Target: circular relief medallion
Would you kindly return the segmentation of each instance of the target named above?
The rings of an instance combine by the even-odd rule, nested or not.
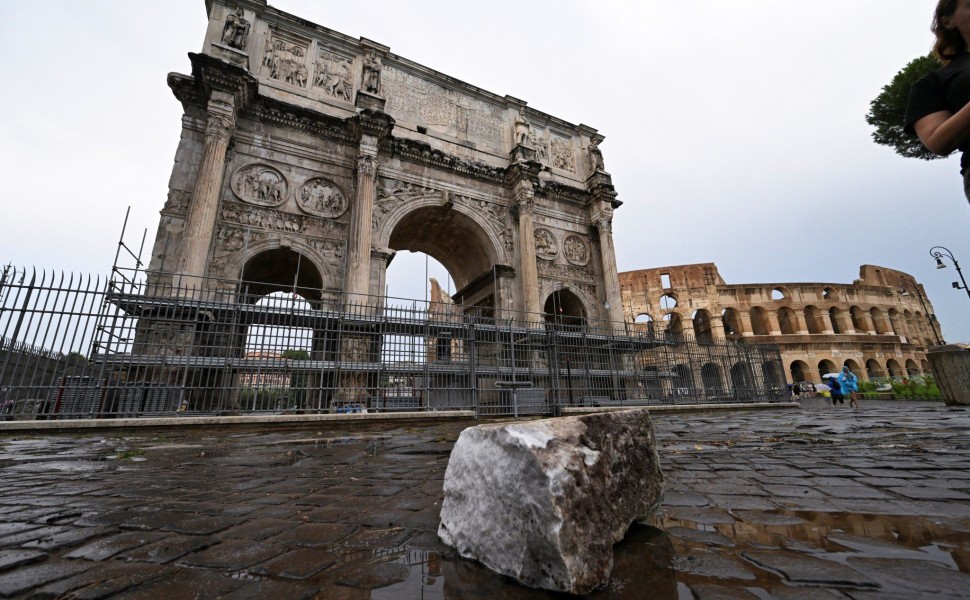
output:
[[[336,184],[323,178],[311,178],[302,185],[297,196],[297,201],[301,209],[310,214],[321,217],[333,219],[338,217],[344,213],[349,206],[346,197]]]
[[[576,235],[568,235],[563,242],[563,254],[570,263],[580,266],[584,266],[589,262],[590,252],[586,242],[580,237]]]
[[[550,230],[543,228],[538,228],[534,230],[536,254],[539,258],[546,260],[553,260],[559,253],[558,243],[554,235]]]
[[[231,183],[231,187],[234,193],[240,200],[257,205],[274,207],[283,203],[287,194],[287,182],[283,175],[276,169],[267,165],[253,164],[240,168],[234,175]]]

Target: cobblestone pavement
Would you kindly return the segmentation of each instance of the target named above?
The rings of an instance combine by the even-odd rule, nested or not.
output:
[[[228,430],[139,432],[135,435],[9,435],[0,441],[0,598],[127,598],[527,599],[560,597],[525,588],[458,557],[435,538],[442,480],[451,446],[465,423],[367,425],[367,429],[279,431]],[[665,503],[652,526],[636,525],[616,548],[613,580],[591,598],[970,598],[970,412],[933,403],[866,402],[863,410],[835,409],[809,399],[801,410],[657,414],[654,421],[668,483]]]

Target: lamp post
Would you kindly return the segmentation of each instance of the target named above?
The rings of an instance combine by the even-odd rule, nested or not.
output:
[[[937,246],[930,249],[930,254],[936,261],[936,269],[943,269],[947,266],[942,259],[944,256],[949,258],[953,263],[956,270],[962,282],[962,286],[958,283],[954,281],[952,285],[954,289],[964,289],[969,297],[970,297],[970,290],[959,266],[959,264],[950,250],[941,246]]]
[[[941,345],[944,343],[940,337],[936,327],[934,325],[934,319],[927,308],[924,297],[920,291],[918,285],[913,285],[912,288],[919,300],[928,321],[930,328],[933,332],[937,345]],[[910,296],[909,288],[901,281],[899,283],[899,293],[903,296]]]

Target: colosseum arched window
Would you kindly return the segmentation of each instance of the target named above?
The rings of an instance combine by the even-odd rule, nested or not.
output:
[[[692,320],[695,338],[699,343],[710,344],[715,343],[710,314],[707,310],[700,309],[694,312]]]
[[[734,307],[722,309],[722,321],[724,328],[725,336],[739,336],[743,334],[743,329],[741,325],[740,314],[738,310]]]
[[[876,333],[881,335],[884,334],[891,333],[891,327],[885,315],[881,309],[877,307],[872,307],[869,312],[870,321]]]
[[[753,307],[750,311],[750,317],[753,335],[770,335],[770,327],[765,310],[759,307]]]
[[[886,369],[887,375],[891,378],[900,378],[905,376],[905,373],[899,363],[894,359],[888,359],[886,365]]]
[[[777,316],[779,324],[780,333],[787,335],[792,335],[797,333],[797,319],[795,313],[790,307],[783,307],[777,311]]]
[[[844,334],[848,329],[844,311],[837,307],[831,307],[829,310],[829,317],[832,327],[833,332],[836,334]]]
[[[641,313],[634,318],[635,331],[652,335],[654,332],[654,322],[651,316],[645,313]]]
[[[791,379],[793,383],[809,381],[810,375],[809,367],[804,361],[797,360],[790,363],[790,369]]]
[[[885,371],[880,363],[875,359],[868,359],[866,362],[866,372],[868,379],[881,378],[886,377]]]
[[[858,306],[851,306],[850,311],[851,321],[853,329],[858,333],[868,333],[870,330],[864,311]]]
[[[835,363],[828,359],[824,359],[818,362],[818,371],[820,380],[824,382],[824,376],[828,374],[836,373],[840,370],[836,367]]]
[[[809,335],[810,334],[824,334],[825,328],[821,313],[817,307],[813,306],[807,306],[804,310],[804,317]]]

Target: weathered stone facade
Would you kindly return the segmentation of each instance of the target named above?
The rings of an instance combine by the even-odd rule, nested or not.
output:
[[[363,38],[357,40],[280,11],[259,0],[207,1],[209,25],[201,52],[191,55],[192,75],[170,74],[167,82],[184,107],[181,136],[149,268],[158,282],[187,286],[214,286],[230,291],[242,280],[263,282],[247,290],[256,295],[295,288],[316,306],[375,302],[384,289],[385,271],[397,250],[423,251],[438,259],[456,282],[456,302],[487,307],[499,317],[506,311],[542,312],[552,297],[582,313],[576,317],[622,321],[611,228],[613,210],[620,205],[597,145],[605,138],[586,125],[575,125],[536,110],[517,98],[492,94],[391,53],[388,47]]]
[[[860,267],[860,277],[851,284],[823,283],[774,283],[726,284],[713,262],[624,272],[619,274],[625,319],[642,328],[693,336],[699,341],[738,340],[747,344],[772,344],[780,346],[789,381],[821,382],[821,374],[839,371],[846,364],[863,380],[878,377],[902,377],[930,373],[925,350],[943,338],[924,289],[910,274],[869,264]]]

